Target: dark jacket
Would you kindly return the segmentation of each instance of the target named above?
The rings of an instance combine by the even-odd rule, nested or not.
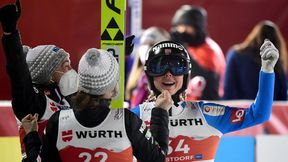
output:
[[[12,106],[14,113],[19,120],[23,119],[27,114],[31,114],[38,113],[40,120],[45,111],[47,102],[46,96],[56,102],[61,104],[64,98],[59,92],[58,85],[54,84],[48,85],[38,85],[32,84],[32,81],[26,60],[26,56],[23,52],[22,44],[20,35],[17,30],[10,35],[3,35],[2,42],[6,59],[6,66],[7,72],[9,76],[12,90]]]
[[[41,118],[44,116],[45,111],[49,108],[47,103],[48,103],[47,97],[57,103],[62,106],[57,106],[57,109],[66,109],[71,107],[67,103],[67,101],[61,94],[57,84],[43,85],[37,85],[32,83],[32,81],[27,63],[26,62],[26,55],[24,54],[20,35],[18,31],[16,31],[9,35],[3,35],[2,42],[6,60],[6,69],[9,76],[11,87],[12,101],[12,105],[13,111],[15,115],[19,121],[27,115],[32,114],[39,113],[39,120],[46,120],[50,117],[46,115],[45,119]],[[22,153],[25,153],[25,147],[22,140],[23,140],[25,134],[23,129],[22,131],[20,128],[19,133]],[[39,135],[43,134],[44,125],[43,123],[40,130],[39,128]]]

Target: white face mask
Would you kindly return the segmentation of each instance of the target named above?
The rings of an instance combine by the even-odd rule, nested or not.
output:
[[[72,94],[78,91],[79,78],[78,73],[74,70],[72,69],[68,71],[62,75],[58,84],[60,91],[63,96],[67,96]]]
[[[139,55],[140,60],[143,65],[145,64],[146,57],[146,53],[150,47],[149,45],[141,45],[138,50],[140,52],[138,53]]]

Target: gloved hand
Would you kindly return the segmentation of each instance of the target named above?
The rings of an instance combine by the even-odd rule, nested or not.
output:
[[[6,33],[11,33],[17,30],[16,29],[17,22],[19,18],[21,13],[21,9],[20,2],[19,0],[16,0],[16,3],[14,4],[10,4],[5,6],[1,8],[0,13],[0,19],[3,31]]]
[[[270,40],[266,39],[265,38],[264,42],[260,48],[261,62],[262,63],[261,70],[264,72],[269,73],[273,73],[274,71],[274,67],[279,57],[279,52],[272,42]]]
[[[129,55],[133,52],[134,46],[133,39],[134,41],[135,35],[132,35],[125,38],[125,55]]]

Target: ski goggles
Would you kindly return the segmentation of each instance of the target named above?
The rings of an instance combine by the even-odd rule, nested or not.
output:
[[[153,76],[160,76],[165,74],[169,71],[173,75],[177,76],[181,75],[188,74],[190,69],[189,61],[181,57],[173,55],[163,55],[158,57],[157,57],[148,62],[146,66],[147,70],[146,70],[148,75]]]

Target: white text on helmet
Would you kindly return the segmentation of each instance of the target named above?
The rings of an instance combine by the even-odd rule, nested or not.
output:
[[[160,44],[154,47],[153,46],[153,50],[152,48],[153,52],[158,51],[162,48],[167,48],[167,47],[171,48],[175,48],[181,50],[183,50],[182,46],[172,43],[163,43],[161,44]]]

